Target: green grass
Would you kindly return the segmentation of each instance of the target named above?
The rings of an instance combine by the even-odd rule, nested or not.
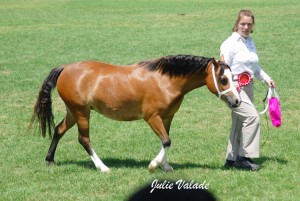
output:
[[[124,200],[139,187],[156,179],[205,181],[209,183],[210,189],[220,200],[299,200],[299,119],[300,101],[299,66],[299,32],[300,4],[295,0],[238,1],[170,0],[151,1],[133,0],[96,1],[62,0],[0,0],[0,135],[1,139],[0,156],[0,200]],[[255,32],[252,36],[256,43],[262,67],[277,83],[277,91],[281,97],[283,113],[283,125],[279,128],[268,127],[265,118],[261,118],[262,134],[261,158],[257,160],[263,167],[257,172],[222,169],[230,125],[230,110],[204,87],[196,90],[187,95],[173,122],[171,130],[172,147],[169,153],[169,161],[176,171],[168,174],[158,170],[150,175],[147,168],[149,162],[157,153],[160,147],[158,138],[143,121],[129,122],[118,122],[107,119],[95,113],[92,114],[91,137],[93,147],[103,160],[113,171],[108,175],[96,171],[90,159],[77,140],[76,128],[71,129],[58,146],[56,157],[57,165],[53,167],[47,167],[43,161],[51,141],[32,133],[26,134],[36,95],[44,79],[52,68],[61,64],[90,59],[95,59],[116,64],[130,64],[143,60],[171,54],[192,54],[219,58],[219,45],[229,36],[237,13],[242,8],[251,8],[256,16]],[[58,123],[64,115],[64,107],[58,96],[54,93],[54,113]],[[261,101],[264,97],[266,90],[264,85],[256,81],[255,88],[257,108],[262,111]]]

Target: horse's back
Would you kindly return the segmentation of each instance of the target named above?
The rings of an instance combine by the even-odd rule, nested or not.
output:
[[[71,74],[67,76],[72,76],[72,77],[80,75],[87,73],[100,74],[98,73],[105,74],[109,74],[115,71],[119,70],[124,67],[114,65],[102,62],[96,61],[81,61],[79,62],[65,65],[64,68],[64,74]]]
[[[89,92],[94,88],[95,83],[98,79],[98,77],[104,76],[110,74],[116,70],[116,68],[121,68],[110,64],[100,62],[92,61],[82,61],[76,63],[64,65],[64,69],[60,75],[57,82],[57,90],[61,97],[65,102],[72,99],[77,99],[71,101],[79,103],[80,102],[85,102]]]

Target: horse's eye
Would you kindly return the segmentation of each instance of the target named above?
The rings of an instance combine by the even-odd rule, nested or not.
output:
[[[226,84],[227,86],[228,80],[227,78],[226,78],[221,78],[220,80],[221,84],[225,86]]]

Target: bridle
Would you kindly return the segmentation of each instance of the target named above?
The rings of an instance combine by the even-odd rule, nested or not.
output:
[[[215,72],[215,67],[213,63],[212,66],[213,64],[212,71],[213,79],[215,87],[218,93],[218,98],[221,98],[221,96],[229,92],[230,91],[231,91],[235,88],[232,86],[231,85],[229,89],[228,87],[228,89],[221,92],[220,92],[217,82]]]

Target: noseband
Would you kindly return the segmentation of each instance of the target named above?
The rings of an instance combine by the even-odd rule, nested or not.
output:
[[[226,90],[225,90],[221,92],[220,92],[217,82],[215,72],[215,67],[213,63],[212,66],[213,64],[212,71],[213,79],[215,87],[218,93],[218,97],[221,98],[221,96],[225,94],[234,89],[234,87],[232,86]]]

